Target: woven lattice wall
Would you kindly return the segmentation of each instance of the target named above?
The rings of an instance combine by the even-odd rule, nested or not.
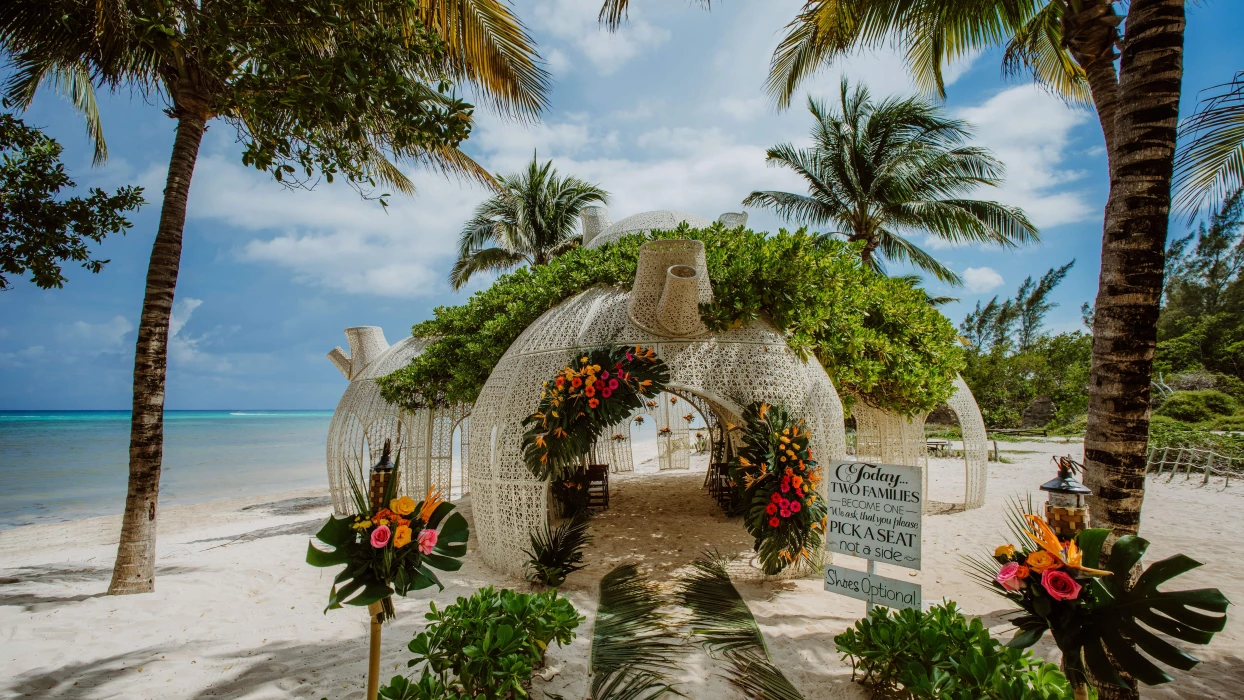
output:
[[[923,415],[907,418],[869,405],[863,401],[857,401],[852,410],[857,423],[857,457],[879,462],[923,467],[924,476],[924,492],[928,494],[928,459]],[[963,502],[938,505],[937,510],[959,510],[979,508],[984,504],[987,476],[987,449],[986,432],[982,416],[971,392],[961,377],[957,377],[954,383],[955,391],[946,403],[957,415],[963,437],[965,470],[965,493]]]
[[[341,515],[353,513],[354,509],[345,472],[349,468],[357,474],[379,461],[385,439],[392,439],[402,474],[398,492],[421,499],[430,485],[451,494],[453,431],[469,412],[469,407],[463,405],[432,411],[407,412],[385,401],[380,395],[376,379],[406,365],[423,350],[428,342],[411,336],[390,347],[379,327],[358,327],[345,330],[352,352],[348,355],[338,347],[328,355],[350,382],[335,410],[326,441],[326,461],[330,492],[335,512]],[[467,462],[464,448],[461,455],[463,466]]]

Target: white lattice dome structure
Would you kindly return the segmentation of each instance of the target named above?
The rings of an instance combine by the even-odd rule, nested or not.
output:
[[[625,218],[617,222],[611,222],[606,208],[602,206],[585,207],[581,215],[584,243],[585,247],[598,248],[628,235],[656,230],[672,230],[685,223],[694,228],[704,228],[710,226],[713,222],[697,215],[673,210],[658,210],[640,213]],[[741,226],[745,226],[748,218],[747,213],[724,213],[717,220],[732,229]]]
[[[955,414],[959,422],[963,445],[964,475],[964,500],[946,503],[929,500],[929,470],[927,445],[924,430],[926,414],[909,417],[894,414],[872,406],[860,399],[851,409],[857,425],[856,456],[882,463],[913,465],[923,467],[925,501],[923,510],[927,513],[946,513],[978,508],[984,504],[987,478],[987,434],[982,415],[971,391],[961,377],[957,376],[954,382],[955,390],[946,403]]]
[[[544,526],[548,518],[548,484],[533,477],[522,459],[522,420],[537,408],[541,384],[581,349],[612,344],[653,346],[672,371],[668,390],[710,410],[719,420],[740,424],[742,409],[755,399],[781,404],[807,419],[818,459],[829,460],[846,456],[842,404],[830,379],[819,363],[803,361],[788,348],[784,335],[764,320],[719,333],[710,333],[700,320],[698,304],[712,298],[702,242],[685,240],[663,240],[646,243],[641,249],[633,289],[597,286],[570,298],[537,319],[507,350],[481,391],[471,414],[468,465],[475,533],[486,564],[521,577],[531,532]]]
[[[467,406],[459,405],[443,409],[408,412],[385,401],[380,394],[377,379],[405,366],[422,352],[428,343],[426,339],[411,336],[392,346],[388,345],[381,328],[372,325],[345,329],[350,349],[349,356],[338,346],[327,355],[350,382],[335,410],[327,435],[326,457],[330,492],[335,513],[342,515],[355,512],[345,471],[350,468],[357,474],[379,461],[386,438],[392,440],[400,459],[401,477],[399,493],[422,499],[430,484],[449,496],[453,489],[452,458],[453,436],[456,428],[462,423],[462,456],[465,458]],[[460,484],[465,491],[467,481],[464,473]]]

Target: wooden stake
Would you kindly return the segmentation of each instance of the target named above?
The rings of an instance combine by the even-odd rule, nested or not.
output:
[[[380,618],[383,608],[380,602],[369,604],[368,609],[370,619],[369,661],[366,700],[377,700],[380,670],[381,652],[381,639],[382,625]]]

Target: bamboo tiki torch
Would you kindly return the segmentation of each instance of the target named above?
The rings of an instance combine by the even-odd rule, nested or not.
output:
[[[381,650],[381,636],[383,617],[383,603],[378,601],[367,606],[370,617],[369,658],[366,700],[377,700],[380,670]],[[385,506],[384,499],[394,472],[394,466],[390,459],[391,449],[391,441],[386,439],[380,461],[371,469],[369,485],[371,516]]]

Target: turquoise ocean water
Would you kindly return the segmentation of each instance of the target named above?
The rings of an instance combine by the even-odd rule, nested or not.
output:
[[[129,411],[0,411],[0,530],[33,523],[63,521],[123,511],[128,470]],[[216,499],[273,493],[327,485],[324,463],[325,442],[332,411],[166,411],[165,420],[164,464],[161,483],[161,505],[203,502]]]

